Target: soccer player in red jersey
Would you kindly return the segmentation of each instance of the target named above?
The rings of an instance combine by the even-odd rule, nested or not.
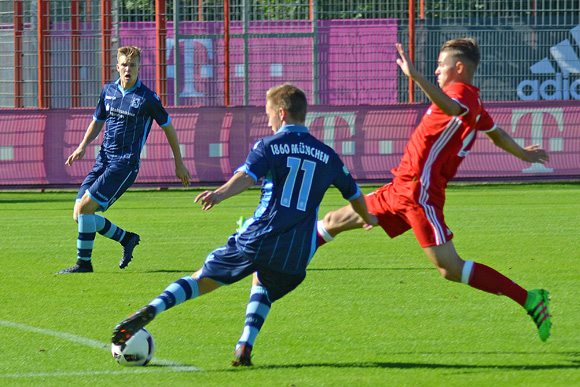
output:
[[[540,338],[544,341],[549,337],[551,324],[548,303],[547,291],[541,289],[528,291],[497,271],[485,265],[462,259],[455,250],[452,240],[453,234],[445,223],[443,212],[446,185],[454,176],[462,160],[466,157],[475,141],[477,132],[484,132],[495,145],[524,161],[531,163],[544,163],[550,160],[545,150],[533,145],[521,148],[510,135],[496,125],[485,109],[479,96],[479,89],[471,84],[480,58],[478,45],[472,38],[448,40],[441,48],[436,72],[439,88],[416,70],[400,44],[396,45],[400,57],[396,60],[403,73],[417,83],[432,103],[419,124],[412,134],[400,163],[392,172],[394,177],[393,181],[366,196],[368,211],[377,215],[380,225],[392,239],[411,229],[427,256],[445,279],[466,284],[480,290],[509,297],[526,309],[538,327]],[[320,244],[329,241],[343,231],[365,227],[364,221],[348,206],[327,214],[318,224],[318,229]]]

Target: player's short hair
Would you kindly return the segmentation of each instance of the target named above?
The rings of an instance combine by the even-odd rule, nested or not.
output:
[[[117,51],[117,59],[118,61],[121,56],[125,56],[128,60],[132,60],[133,58],[137,58],[140,62],[141,50],[139,47],[133,46],[122,46],[124,47],[120,47]]]
[[[303,90],[296,86],[289,83],[286,83],[281,85],[273,87],[269,89],[266,96],[267,100],[271,103],[272,107],[276,109],[283,108],[294,121],[301,123],[305,122],[308,107],[307,98]]]
[[[480,53],[479,48],[477,43],[474,39],[470,38],[459,38],[457,39],[453,39],[445,42],[441,48],[440,52],[448,51],[459,60],[463,62],[468,61],[473,65],[473,72],[478,65],[480,60]]]

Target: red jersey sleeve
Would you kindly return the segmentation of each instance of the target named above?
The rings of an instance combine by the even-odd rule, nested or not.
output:
[[[479,96],[479,89],[472,85],[458,82],[450,85],[444,89],[445,93],[462,107],[462,113],[458,115],[467,126],[479,131],[490,131],[495,129],[495,124],[491,116],[487,113]]]
[[[476,130],[478,130],[488,132],[494,130],[496,127],[496,125],[491,117],[486,110],[482,107],[481,112],[479,118],[477,122]]]

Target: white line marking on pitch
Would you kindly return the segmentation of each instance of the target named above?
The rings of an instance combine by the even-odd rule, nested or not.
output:
[[[95,371],[83,372],[49,373],[8,374],[0,374],[0,378],[15,377],[36,377],[59,376],[80,376],[84,375],[119,374],[123,374],[128,372],[135,373],[155,373],[178,372],[198,372],[203,370],[196,367],[173,362],[169,360],[155,357],[153,367],[127,367],[121,371]],[[2,320],[0,320],[0,326],[4,326],[55,337],[98,349],[110,351],[110,344],[68,333],[39,328],[34,327],[18,323]],[[156,365],[166,367],[165,369],[154,367]]]

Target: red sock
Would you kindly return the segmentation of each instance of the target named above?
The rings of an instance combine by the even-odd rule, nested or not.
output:
[[[321,233],[317,232],[317,236],[318,246],[319,247],[325,244],[326,243],[327,243],[324,239],[320,234]]]
[[[505,276],[493,269],[485,265],[477,263],[474,263],[468,283],[470,286],[483,291],[498,295],[504,295],[512,299],[523,307],[527,299],[528,293],[526,290]]]

